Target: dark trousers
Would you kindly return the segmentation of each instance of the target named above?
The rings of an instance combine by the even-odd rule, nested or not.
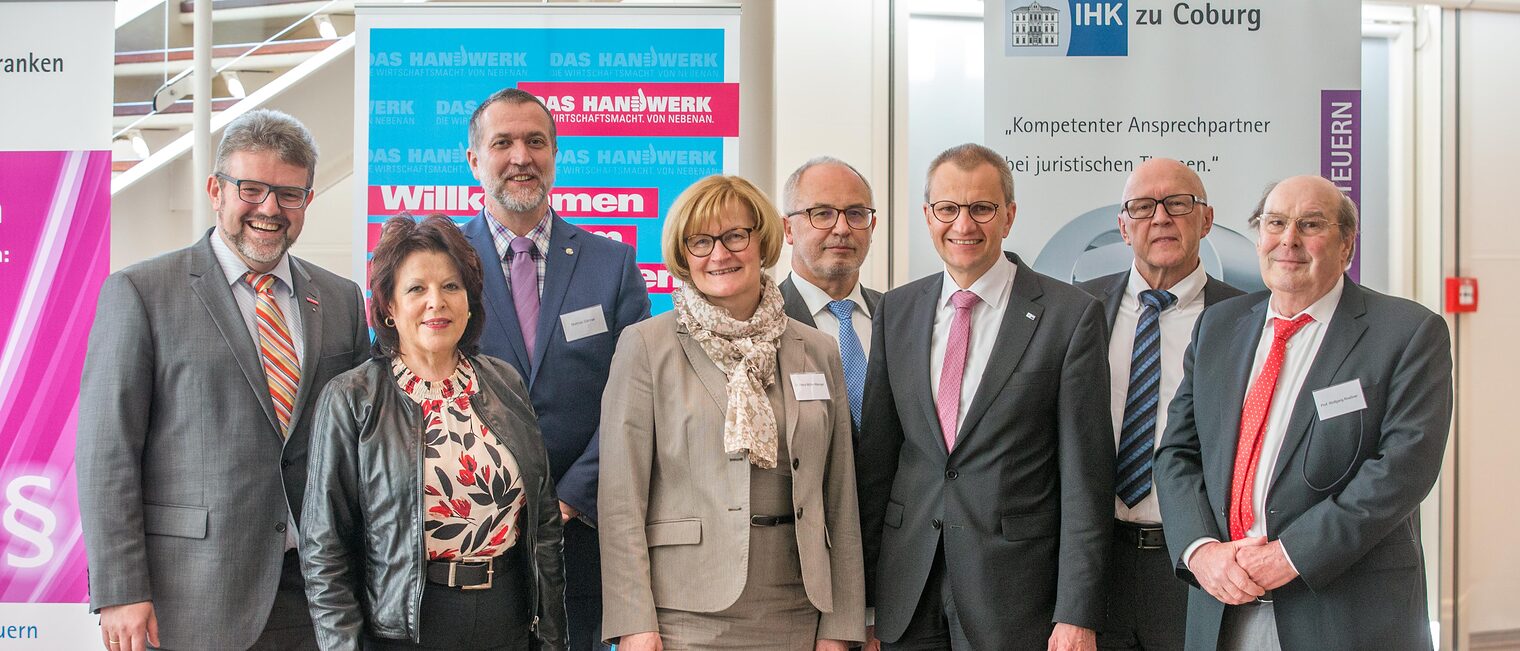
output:
[[[1099,649],[1128,649],[1150,651],[1183,650],[1186,625],[1188,585],[1176,576],[1168,549],[1140,549],[1133,535],[1125,535],[1127,526],[1117,523],[1105,585],[1107,600],[1107,619],[1096,637]]]
[[[566,589],[566,607],[569,651],[596,651],[610,647],[601,643],[601,621],[602,617],[601,580],[599,557],[599,543],[596,530],[576,518],[565,524],[564,530]]]
[[[532,606],[529,602],[528,567],[522,552],[522,544],[498,558],[492,588],[477,590],[463,590],[429,582],[424,584],[420,620],[420,643],[404,640],[366,637],[363,648],[369,651],[392,651],[428,649],[471,651],[516,651],[529,649],[532,634],[530,630]]]
[[[972,651],[972,647],[965,634],[951,591],[948,586],[942,540],[930,569],[925,586],[910,622],[902,637],[897,642],[881,644],[884,651]]]
[[[283,558],[280,582],[271,611],[263,631],[250,651],[316,650],[317,646],[305,592],[299,557],[295,549],[286,550]]]

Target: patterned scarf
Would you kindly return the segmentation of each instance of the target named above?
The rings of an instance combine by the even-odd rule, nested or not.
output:
[[[727,403],[725,411],[724,446],[727,453],[746,453],[751,464],[761,468],[774,468],[776,464],[778,427],[772,406],[764,390],[775,381],[778,341],[787,324],[783,299],[774,281],[762,273],[760,303],[754,315],[747,321],[734,320],[725,309],[713,305],[690,283],[686,283],[673,297],[677,320],[701,346],[704,352],[727,377]]]

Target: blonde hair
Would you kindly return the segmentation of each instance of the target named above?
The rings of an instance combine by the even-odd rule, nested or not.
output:
[[[690,268],[687,262],[684,240],[720,218],[722,211],[732,204],[747,210],[754,220],[751,246],[759,246],[762,269],[769,269],[778,262],[783,240],[781,218],[774,204],[750,182],[739,176],[711,175],[700,180],[689,187],[675,200],[667,216],[662,239],[662,249],[665,264],[669,272],[687,284],[692,281]]]

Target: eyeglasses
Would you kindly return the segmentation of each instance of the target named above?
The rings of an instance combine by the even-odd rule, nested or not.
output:
[[[847,225],[851,228],[857,230],[865,230],[871,227],[875,213],[875,209],[859,206],[853,206],[843,209],[825,205],[821,205],[809,209],[788,213],[788,217],[804,214],[808,215],[809,223],[815,228],[825,230],[834,228],[840,215],[844,216]]]
[[[1314,237],[1324,234],[1331,225],[1339,225],[1339,222],[1329,220],[1319,217],[1313,217],[1291,218],[1285,215],[1270,213],[1263,213],[1259,219],[1260,228],[1267,234],[1280,235],[1288,229],[1290,223],[1294,225],[1298,234],[1303,237]]]
[[[1183,216],[1193,212],[1197,204],[1207,205],[1207,201],[1194,195],[1188,194],[1175,194],[1158,199],[1146,197],[1135,198],[1124,202],[1123,208],[1124,212],[1131,220],[1144,220],[1153,218],[1158,203],[1163,206],[1167,216]]]
[[[979,201],[968,204],[962,204],[947,200],[930,203],[931,213],[938,221],[946,223],[954,223],[963,209],[967,211],[973,221],[979,223],[988,223],[995,217],[1000,207],[998,204],[988,201]]]
[[[275,196],[277,204],[283,208],[293,210],[303,208],[307,203],[312,194],[311,188],[292,186],[275,186],[259,181],[234,178],[219,172],[214,175],[219,179],[227,182],[236,187],[239,198],[250,204],[262,205],[271,193]]]
[[[720,241],[725,249],[732,253],[737,253],[746,249],[750,243],[752,232],[756,229],[741,227],[728,230],[717,236],[701,233],[686,237],[683,242],[689,254],[695,257],[704,258],[713,252],[716,242]]]

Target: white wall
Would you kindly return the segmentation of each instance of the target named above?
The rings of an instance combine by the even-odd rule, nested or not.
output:
[[[1520,556],[1515,550],[1520,528],[1515,502],[1520,494],[1520,438],[1514,412],[1514,377],[1520,361],[1515,332],[1520,323],[1520,238],[1516,238],[1516,152],[1520,150],[1520,127],[1514,122],[1520,94],[1515,62],[1520,60],[1520,14],[1463,11],[1458,24],[1459,77],[1456,187],[1456,272],[1480,278],[1480,311],[1455,318],[1457,343],[1457,571],[1456,600],[1459,648],[1520,648],[1520,606],[1516,605],[1515,591],[1520,585]]]
[[[878,0],[832,0],[824,3],[807,0],[777,0],[774,15],[774,104],[768,113],[774,117],[773,181],[765,187],[780,207],[782,185],[794,169],[807,160],[824,154],[852,163],[872,184],[879,222],[862,276],[862,283],[876,289],[887,289],[888,232],[897,217],[888,208],[889,191],[888,54],[891,38],[887,28],[889,4]],[[789,246],[777,270],[778,279],[789,267]],[[754,141],[746,136],[745,147]]]

